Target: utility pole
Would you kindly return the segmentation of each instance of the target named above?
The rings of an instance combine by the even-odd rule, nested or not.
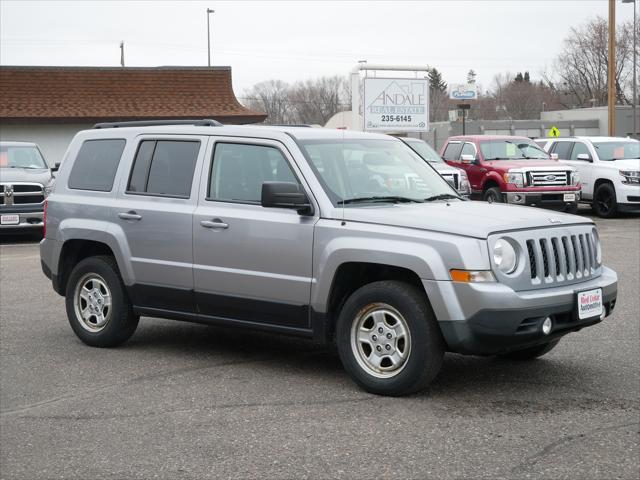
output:
[[[609,0],[609,12],[608,25],[609,29],[608,34],[608,136],[615,136],[616,132],[616,90],[615,77],[616,69],[615,46],[615,28],[616,24],[615,13],[615,0]]]
[[[622,0],[623,3],[633,3],[634,14],[633,17],[633,88],[633,103],[632,107],[633,123],[633,136],[638,139],[638,129],[637,106],[638,102],[637,91],[637,12],[636,8],[637,0]]]
[[[120,44],[120,48],[121,52],[120,61],[121,67],[125,67],[124,50],[124,41],[121,41]]]
[[[211,65],[211,56],[210,37],[210,15],[211,13],[215,13],[215,10],[207,8],[207,42],[208,64],[209,68]]]

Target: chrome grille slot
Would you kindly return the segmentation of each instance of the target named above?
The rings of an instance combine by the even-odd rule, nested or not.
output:
[[[576,236],[572,234],[571,238],[571,242],[573,249],[574,256],[575,262],[575,274],[577,278],[581,278],[581,272],[583,269],[583,261],[579,251]]]
[[[442,175],[445,180],[453,187],[457,190],[459,185],[458,174],[448,173],[443,173]]]
[[[570,184],[570,171],[559,171],[534,171],[528,172],[528,174],[531,186],[564,186]]]
[[[555,271],[556,277],[560,276],[561,274],[561,265],[559,251],[558,238],[553,237],[555,238],[551,238],[551,243],[553,252],[553,256],[555,265]]]
[[[579,235],[580,246],[584,260],[584,272],[586,276],[590,270],[591,266],[591,262],[590,253],[587,248],[586,245],[586,240],[584,235]]]
[[[542,239],[539,241],[542,254],[543,267],[544,275],[545,278],[550,276],[549,261],[547,250],[547,243],[546,239]]]
[[[537,277],[537,271],[535,253],[533,246],[533,240],[528,240],[526,243],[529,257],[530,269],[531,274],[530,275],[532,279]]]
[[[2,183],[0,186],[0,205],[8,207],[15,205],[41,205],[44,201],[43,185],[36,183]]]

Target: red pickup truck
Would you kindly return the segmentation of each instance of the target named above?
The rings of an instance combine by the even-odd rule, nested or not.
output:
[[[448,164],[466,171],[472,190],[472,197],[479,198],[491,202],[504,202],[516,204],[561,209],[572,213],[576,213],[581,189],[579,174],[574,167],[562,164],[553,159],[533,141],[525,137],[507,136],[471,135],[450,137],[441,148],[441,155]]]

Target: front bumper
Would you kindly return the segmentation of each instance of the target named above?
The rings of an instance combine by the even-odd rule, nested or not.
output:
[[[445,281],[422,280],[449,350],[453,352],[478,355],[489,355],[509,352],[548,342],[569,333],[600,322],[599,317],[577,320],[577,293],[602,287],[606,316],[610,315],[615,306],[617,295],[617,274],[604,266],[601,276],[582,283],[558,287],[518,292],[501,283],[474,284]],[[541,324],[547,316],[552,316],[553,328],[548,336],[541,332]]]
[[[570,190],[565,191],[533,192],[507,192],[504,194],[507,203],[519,205],[546,207],[558,207],[574,205],[580,200],[580,191]],[[565,195],[569,195],[573,197],[573,200],[565,200]]]
[[[22,211],[17,212],[11,211],[0,211],[1,215],[18,215],[18,223],[4,224],[6,223],[0,223],[0,230],[28,229],[39,228],[43,228],[44,225],[43,220],[43,211],[24,212]]]

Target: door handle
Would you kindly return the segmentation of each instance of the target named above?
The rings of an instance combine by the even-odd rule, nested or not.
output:
[[[213,229],[226,229],[230,226],[228,224],[223,222],[219,219],[214,219],[213,221],[207,220],[202,220],[200,223],[202,227]]]
[[[124,220],[133,220],[137,221],[142,219],[142,216],[136,213],[136,212],[132,210],[128,212],[122,212],[118,213],[118,217]]]

